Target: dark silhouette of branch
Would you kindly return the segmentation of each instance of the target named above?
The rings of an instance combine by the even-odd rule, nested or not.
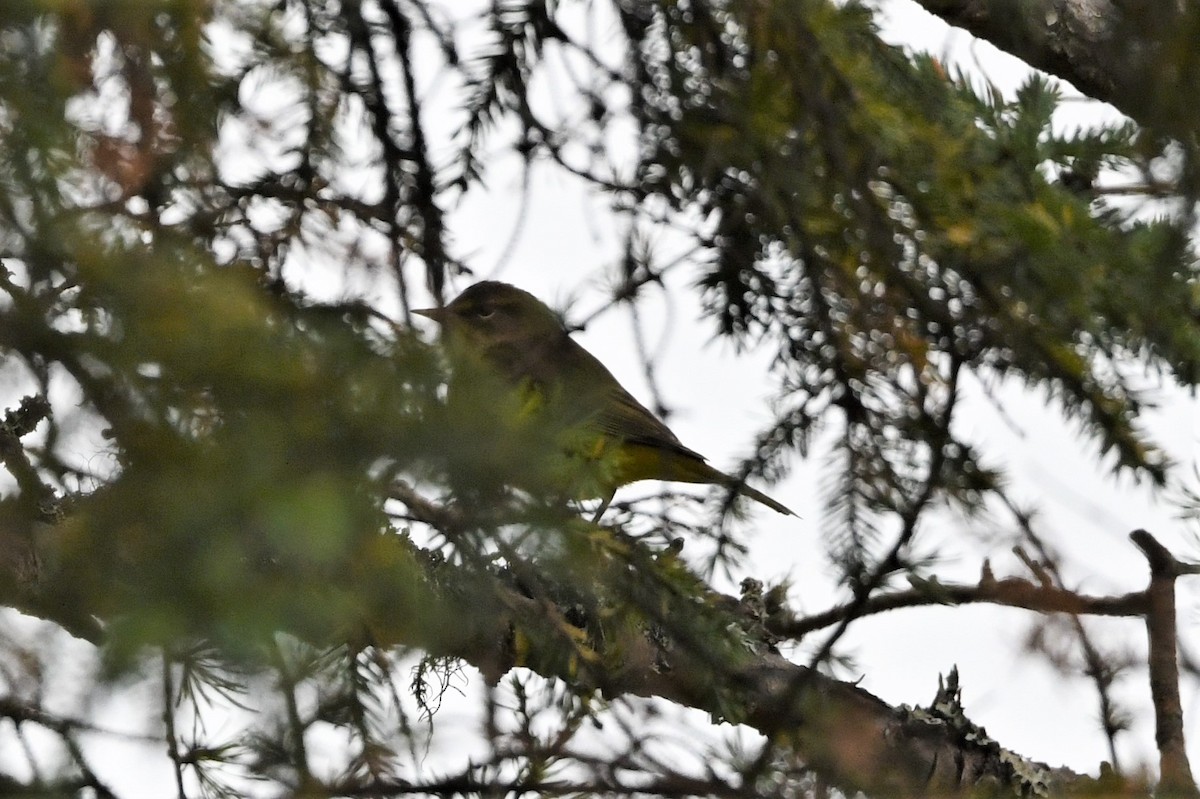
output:
[[[23,501],[38,509],[44,516],[48,505],[53,499],[53,490],[42,481],[21,442],[21,438],[30,433],[44,420],[50,416],[51,408],[47,399],[39,394],[23,397],[18,407],[7,412],[0,424],[0,461],[16,481],[21,490]]]
[[[939,605],[994,604],[1046,613],[1057,612],[1081,615],[1136,617],[1144,615],[1149,605],[1144,592],[1136,592],[1114,597],[1084,595],[1057,587],[1040,585],[1016,577],[997,580],[986,572],[978,584],[971,585],[912,580],[913,589],[874,595],[856,609],[857,616],[862,617],[899,609]],[[798,638],[838,623],[847,616],[853,606],[851,602],[805,617],[771,621],[770,627],[773,632],[788,638]]]
[[[1119,713],[1111,688],[1119,667],[1113,658],[1104,656],[1084,625],[1079,612],[1066,612],[1073,633],[1079,644],[1084,660],[1084,674],[1092,680],[1097,692],[1100,708],[1100,719],[1109,747],[1110,766],[1117,773],[1121,772],[1116,742],[1116,736],[1126,726]],[[1015,547],[1014,551],[1044,589],[1074,592],[1067,589],[1056,559],[1042,540],[1035,532],[1027,515],[1017,512],[1017,517],[1026,539],[1034,545],[1040,554],[1041,560],[1037,560],[1027,554],[1022,547]],[[1138,615],[1145,616],[1144,607]]]
[[[1160,756],[1160,774],[1159,795],[1185,797],[1200,796],[1192,774],[1186,751],[1182,708],[1179,690],[1179,674],[1177,656],[1177,627],[1175,597],[1175,581],[1180,575],[1197,572],[1196,566],[1179,562],[1167,549],[1143,529],[1132,532],[1130,538],[1146,557],[1151,571],[1150,584],[1146,591],[1148,606],[1145,617],[1149,642],[1149,679],[1156,719],[1156,740]]]
[[[589,795],[686,797],[707,796],[736,798],[758,796],[753,786],[738,786],[711,776],[702,779],[675,774],[652,780],[642,780],[625,783],[615,776],[607,778],[596,776],[575,781],[532,777],[506,783],[467,774],[457,774],[443,779],[430,781],[382,780],[377,782],[334,784],[315,789],[308,795],[336,797],[371,797],[408,795],[461,796],[465,794],[509,795],[532,794],[550,796],[585,796]]]
[[[448,262],[444,241],[445,230],[442,210],[437,201],[434,170],[429,158],[428,147],[423,126],[421,105],[417,93],[411,44],[412,32],[410,23],[393,0],[380,4],[391,29],[402,70],[402,75],[409,127],[411,158],[415,168],[415,196],[410,199],[418,211],[421,222],[420,232],[421,252],[430,288],[434,295],[440,298],[443,290]],[[400,286],[404,286],[403,274],[397,274]],[[404,302],[408,292],[401,291],[401,297]]]
[[[9,696],[0,696],[0,718],[7,718],[17,725],[32,723],[54,732],[62,742],[80,774],[79,778],[68,783],[61,783],[51,787],[63,791],[62,795],[73,794],[84,788],[91,788],[95,795],[107,799],[115,799],[115,794],[94,773],[77,740],[77,735],[81,732],[103,731],[93,725],[54,714],[38,706],[18,701]],[[48,791],[46,795],[55,795],[55,791]]]

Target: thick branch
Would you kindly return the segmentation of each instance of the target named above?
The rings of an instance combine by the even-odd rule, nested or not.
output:
[[[1011,764],[1022,759],[994,744],[963,735],[961,727],[923,712],[892,707],[855,684],[839,681],[772,653],[759,653],[724,675],[715,675],[707,655],[636,635],[605,643],[624,657],[619,673],[607,673],[603,690],[609,695],[631,695],[662,698],[727,718],[729,707],[716,701],[714,681],[736,690],[744,717],[733,719],[762,730],[774,730],[785,748],[833,784],[872,795],[959,794],[997,783],[1019,791],[1030,786]],[[510,624],[525,626],[532,620],[546,620],[547,607],[534,600],[510,594],[506,600],[511,612],[497,614],[494,641],[499,642]],[[1066,770],[1053,770],[1041,764],[1026,763],[1041,780],[1058,788],[1087,779]],[[546,674],[578,682],[579,674]],[[532,651],[528,657],[536,661],[541,655]],[[725,597],[726,605],[737,601]]]
[[[531,595],[513,575],[464,567],[424,553],[399,536],[369,537],[344,584],[296,584],[304,599],[279,620],[281,627],[314,641],[333,643],[362,635],[373,645],[418,647],[435,655],[457,657],[473,665],[494,682],[517,664],[571,683],[582,691],[599,690],[610,696],[658,697],[774,733],[781,755],[793,757],[834,785],[871,794],[958,794],[989,784],[1028,790],[1031,771],[1054,792],[1087,778],[1035,764],[1012,765],[1020,760],[981,735],[964,734],[964,726],[933,713],[892,707],[865,690],[788,661],[766,646],[757,623],[739,599],[712,594],[693,607],[724,615],[719,624],[742,643],[731,650],[679,633],[671,625],[617,625],[598,637],[581,628],[577,603],[555,601],[553,589]],[[313,617],[313,605],[354,608],[355,619]],[[414,515],[430,515],[437,507],[410,500]],[[54,599],[53,583],[35,587]],[[81,600],[90,593],[63,593]]]
[[[1173,41],[1181,33],[1181,4],[1166,0],[1137,5],[1129,16],[1123,11],[1124,5],[1108,0],[917,0],[926,10],[1014,55],[1038,69],[1067,80],[1086,95],[1109,103],[1139,122],[1180,135],[1196,118],[1192,91],[1181,91],[1177,76],[1163,70],[1168,60],[1163,54],[1181,43]]]

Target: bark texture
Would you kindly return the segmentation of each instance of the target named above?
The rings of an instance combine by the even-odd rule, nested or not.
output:
[[[1197,116],[1195,105],[1196,76],[1195,35],[1199,14],[1194,6],[1163,0],[1129,6],[1107,0],[917,0],[926,10],[1014,55],[1038,69],[1068,81],[1086,95],[1107,102],[1143,125],[1177,136],[1194,127]]]

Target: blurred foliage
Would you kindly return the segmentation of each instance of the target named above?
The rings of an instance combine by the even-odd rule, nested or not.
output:
[[[972,508],[999,478],[949,429],[960,370],[1017,375],[1048,392],[1123,467],[1162,482],[1167,463],[1136,426],[1142,401],[1125,364],[1136,360],[1192,386],[1200,376],[1195,262],[1185,234],[1190,217],[1139,222],[1054,179],[1070,170],[1143,166],[1135,124],[1061,136],[1050,127],[1059,92],[1035,75],[1011,101],[984,93],[926,56],[909,58],[877,40],[865,6],[800,2],[756,5],[739,14],[696,4],[668,4],[656,13],[631,3],[623,15],[625,29],[639,41],[635,112],[643,133],[636,196],[701,214],[710,262],[700,277],[708,308],[722,333],[776,348],[785,412],[763,437],[759,460],[777,461],[836,419],[842,430],[840,474],[828,496],[844,522],[847,565],[854,574],[880,514],[912,517],[933,491]]]
[[[418,0],[91,2],[18,1],[0,5],[0,373],[8,412],[3,430],[5,566],[36,578],[1,580],[6,603],[101,642],[113,674],[133,674],[159,651],[169,754],[183,780],[212,795],[239,791],[238,772],[299,790],[372,792],[421,759],[419,725],[392,681],[407,647],[431,656],[412,693],[431,708],[429,678],[447,658],[468,657],[492,679],[521,664],[568,679],[562,738],[544,741],[526,723],[497,738],[495,763],[464,776],[463,790],[516,774],[533,787],[561,761],[598,775],[604,767],[571,754],[570,739],[631,653],[605,648],[633,631],[701,653],[711,672],[690,690],[723,719],[745,716],[724,676],[763,645],[734,624],[672,550],[646,547],[681,530],[730,536],[725,516],[707,525],[631,512],[615,529],[595,529],[553,497],[511,490],[513,469],[558,464],[552,443],[505,439],[497,407],[460,409],[442,402],[443,363],[407,326],[414,284],[440,295],[463,275],[447,210],[485,180],[496,147],[555,165],[605,191],[637,232],[665,220],[697,246],[694,279],[716,330],[740,343],[771,348],[780,410],[744,473],[775,478],[825,430],[836,434],[829,475],[830,535],[849,584],[868,592],[905,567],[905,549],[924,510],[942,501],[975,510],[1003,486],[1003,473],[952,426],[962,376],[1016,376],[1051,396],[1122,469],[1162,483],[1170,466],[1137,424],[1144,404],[1131,375],[1147,368],[1191,387],[1200,379],[1200,297],[1188,234],[1197,188],[1173,185],[1171,214],[1109,204],[1096,186],[1105,174],[1168,174],[1179,143],[1128,124],[1066,135],[1051,128],[1059,91],[1038,77],[1009,100],[878,40],[868,6],[811,0],[780,2],[505,2],[464,10]],[[280,700],[232,744],[178,737],[170,708],[240,705],[256,694]],[[630,246],[615,296],[630,303],[665,270],[651,249]],[[317,775],[304,734],[326,725],[343,731],[349,753],[338,774]],[[533,88],[555,57],[578,67],[569,103],[546,103]],[[639,143],[632,163],[609,157],[606,132],[631,121]],[[60,786],[104,786],[70,745]],[[517,624],[510,592],[570,614]],[[458,124],[449,140],[432,139],[427,117],[434,102]],[[52,557],[21,552],[52,526]],[[879,551],[880,530],[897,522],[902,535],[891,551]],[[632,757],[633,770],[671,775],[666,763]],[[590,13],[613,23],[603,37],[578,20]],[[33,702],[11,677],[0,691]],[[510,651],[490,665],[502,634]]]

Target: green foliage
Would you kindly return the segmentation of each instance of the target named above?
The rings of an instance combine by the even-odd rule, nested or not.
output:
[[[1163,482],[1167,463],[1136,426],[1141,400],[1122,365],[1132,356],[1189,384],[1196,381],[1200,347],[1196,330],[1195,259],[1177,220],[1135,221],[1054,180],[1068,169],[1091,171],[1139,164],[1136,131],[1131,124],[1067,137],[1050,130],[1059,93],[1036,75],[1011,101],[978,93],[967,79],[953,79],[930,57],[907,58],[875,39],[870,15],[863,6],[810,3],[718,6],[675,4],[624,12],[636,32],[637,93],[647,100],[636,109],[643,136],[636,194],[709,219],[710,231],[697,232],[711,256],[698,281],[720,332],[777,348],[776,368],[785,378],[781,400],[790,409],[762,439],[759,459],[775,459],[839,415],[843,433],[828,495],[844,521],[849,558],[857,563],[878,514],[913,514],[934,494],[973,506],[997,478],[949,428],[960,371],[1016,375],[1049,393],[1124,468]]]
[[[37,436],[10,413],[0,441],[9,475],[1,516],[17,540],[39,523],[53,523],[57,540],[33,587],[2,585],[9,604],[101,639],[112,674],[134,674],[154,649],[164,653],[164,708],[243,703],[263,681],[281,705],[234,743],[179,737],[167,712],[174,763],[211,794],[233,793],[219,772],[231,764],[290,789],[368,794],[421,758],[414,727],[395,688],[393,653],[414,649],[442,664],[465,657],[494,681],[517,665],[562,680],[567,710],[558,743],[538,737],[525,683],[515,682],[523,786],[536,786],[567,753],[599,690],[619,694],[630,663],[668,674],[673,656],[692,658],[683,694],[727,721],[749,717],[731,674],[770,646],[712,595],[672,548],[652,547],[684,530],[728,543],[727,517],[709,526],[632,512],[611,530],[584,523],[566,500],[587,475],[523,414],[520,399],[488,385],[469,403],[444,402],[442,358],[407,327],[415,282],[438,292],[461,271],[445,209],[480,185],[495,147],[591,180],[640,231],[650,218],[676,226],[702,256],[693,277],[719,334],[773,351],[779,411],[743,472],[776,477],[825,430],[835,432],[826,480],[834,546],[850,587],[863,596],[906,565],[905,551],[926,508],[943,501],[975,513],[1003,486],[1003,471],[953,426],[964,375],[1015,376],[1053,398],[1120,468],[1161,483],[1170,466],[1138,425],[1143,408],[1130,363],[1193,387],[1200,381],[1200,300],[1185,214],[1155,218],[1104,204],[1093,183],[1115,170],[1146,171],[1173,146],[1130,123],[1089,132],[1055,133],[1056,87],[1036,76],[1008,100],[879,41],[868,6],[824,2],[613,2],[619,66],[566,24],[569,3],[513,2],[484,7],[483,40],[464,41],[429,3],[193,0],[173,3],[8,2],[0,11],[0,362],[9,408],[30,395],[50,409]],[[566,53],[590,66],[571,111],[553,119],[530,96],[552,56]],[[431,141],[418,79],[429,77],[419,51],[462,90],[453,137]],[[350,754],[324,785],[305,757],[305,733],[330,727],[348,735]],[[635,163],[610,163],[596,142],[628,120],[638,131]],[[622,299],[662,276],[651,251],[630,246]],[[902,531],[891,551],[879,552],[884,529]],[[637,761],[644,773],[671,774],[662,764]],[[476,789],[483,766],[454,787]],[[99,794],[80,756],[73,768]]]

